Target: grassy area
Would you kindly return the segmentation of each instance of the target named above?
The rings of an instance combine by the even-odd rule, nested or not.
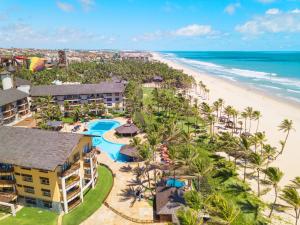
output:
[[[17,213],[16,217],[11,216],[5,219],[1,220],[0,221],[0,225],[32,225],[36,224],[45,225],[56,225],[57,223],[58,214],[55,213],[48,210],[44,210],[39,208],[28,207],[24,207]]]
[[[72,123],[70,124],[74,123],[74,122],[73,118],[69,117],[63,117],[62,120],[62,122],[67,123]]]
[[[63,225],[76,225],[81,223],[82,222],[95,212],[102,204],[107,194],[110,190],[112,185],[113,185],[113,176],[109,169],[101,165],[98,169],[99,179],[96,185],[95,189],[92,189],[87,192],[84,197],[84,202],[79,206],[69,213],[64,216],[63,219]]]

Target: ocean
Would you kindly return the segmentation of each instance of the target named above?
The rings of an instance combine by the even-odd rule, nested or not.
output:
[[[266,92],[273,95],[291,100],[300,103],[300,52],[249,52],[211,51],[207,52],[199,51],[170,51],[166,52],[159,52],[163,57],[198,71],[207,73],[220,78],[226,79],[232,82],[238,82]]]

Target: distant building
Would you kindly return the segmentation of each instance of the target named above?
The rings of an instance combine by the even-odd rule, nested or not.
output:
[[[63,211],[67,213],[83,202],[83,193],[89,188],[95,186],[98,177],[96,152],[92,148],[92,142],[91,137],[78,134],[67,133],[15,127],[2,126],[0,129],[0,140],[6,140],[0,142],[0,206],[10,204],[14,209],[14,203],[16,203],[49,209],[59,213]]]
[[[15,85],[11,75],[9,71],[2,71],[4,72],[0,73],[2,82],[3,90],[0,90],[0,125],[3,125],[12,123],[20,119],[30,113],[29,107],[28,96],[28,92],[27,94],[25,90],[24,91],[15,88]],[[20,89],[24,88],[24,86],[27,86],[24,82],[19,79],[17,79],[17,84]]]
[[[120,52],[119,55],[121,60],[135,60],[147,62],[150,61],[151,55],[150,53],[142,52]]]
[[[93,103],[100,104],[98,103],[103,103],[106,108],[114,108],[117,104],[122,111],[125,104],[123,104],[124,98],[124,94],[125,86],[123,83],[111,82],[102,82],[97,84],[73,84],[51,85],[47,85],[35,86],[31,87],[30,95],[33,99],[39,97],[43,97],[52,96],[55,103],[59,105],[64,112],[70,111],[75,107],[81,106],[86,103],[88,104]],[[69,110],[64,108],[65,102],[67,102],[69,106]]]

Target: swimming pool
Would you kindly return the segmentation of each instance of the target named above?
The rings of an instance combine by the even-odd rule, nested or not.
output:
[[[173,187],[180,188],[184,186],[185,186],[185,182],[172,178],[171,178],[167,180],[166,185],[170,187]]]
[[[93,146],[98,147],[103,152],[107,153],[111,159],[115,161],[122,162],[127,162],[127,158],[123,155],[119,153],[121,148],[123,144],[114,143],[109,141],[104,138],[103,137],[103,136],[106,132],[116,128],[120,126],[121,125],[118,121],[112,120],[96,120],[98,121],[93,121],[89,123],[88,124],[88,131],[84,132],[84,134],[93,135],[92,142]]]

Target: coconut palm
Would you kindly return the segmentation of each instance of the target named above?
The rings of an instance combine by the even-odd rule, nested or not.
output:
[[[250,160],[251,166],[252,166],[255,171],[256,169],[257,175],[256,179],[257,183],[257,195],[260,196],[260,174],[263,169],[265,165],[266,160],[265,157],[262,156],[258,154],[253,152],[254,153],[251,153],[249,158]]]
[[[291,186],[297,189],[300,189],[300,177],[298,176],[296,177],[292,180],[292,185]]]
[[[279,189],[278,185],[282,178],[284,174],[283,173],[279,168],[275,167],[270,167],[266,169],[265,168],[264,173],[265,173],[267,177],[267,181],[272,185],[274,190],[275,196],[273,203],[271,206],[271,209],[268,217],[270,218],[272,215],[274,209],[277,202],[278,194],[278,189]]]
[[[245,137],[241,137],[240,140],[240,150],[245,154],[243,155],[244,165],[243,180],[245,183],[246,179],[246,171],[247,167],[248,157],[251,151],[251,142]]]
[[[254,118],[253,115],[253,108],[251,107],[246,107],[244,111],[247,115],[249,119],[249,130],[247,131],[251,132],[252,119]]]
[[[210,161],[202,159],[198,157],[191,161],[191,170],[192,174],[196,177],[197,181],[197,190],[199,193],[200,189],[200,184],[201,178],[205,176],[214,169]]]
[[[289,136],[291,130],[294,130],[293,123],[293,121],[292,120],[284,119],[279,126],[279,130],[285,132],[286,134],[286,136],[284,141],[280,152],[279,153],[279,154],[283,154],[282,153],[286,145],[287,140]]]
[[[235,222],[240,212],[239,208],[235,207],[235,206],[231,201],[226,199],[218,193],[210,195],[207,200],[208,204],[208,211],[212,222],[218,224],[222,224],[229,225]]]
[[[244,119],[244,132],[248,131],[247,130],[247,122],[248,116],[247,112],[243,111],[241,114],[241,118]]]
[[[201,218],[199,218],[198,214],[199,214],[198,212],[192,209],[179,209],[177,213],[177,216],[179,221],[181,225],[202,225],[203,223]]]
[[[287,203],[289,208],[293,209],[295,214],[295,225],[299,224],[298,223],[299,218],[300,214],[300,196],[296,188],[288,186],[286,186],[282,191],[280,198]]]
[[[276,149],[276,147],[272,147],[271,145],[267,144],[263,146],[263,154],[266,158],[267,160],[266,165],[266,169],[268,168],[271,161],[275,159]],[[266,173],[264,178],[265,179],[266,177]]]
[[[253,113],[253,117],[255,121],[256,120],[257,121],[256,132],[258,132],[259,127],[260,119],[262,116],[260,111],[255,110]]]

